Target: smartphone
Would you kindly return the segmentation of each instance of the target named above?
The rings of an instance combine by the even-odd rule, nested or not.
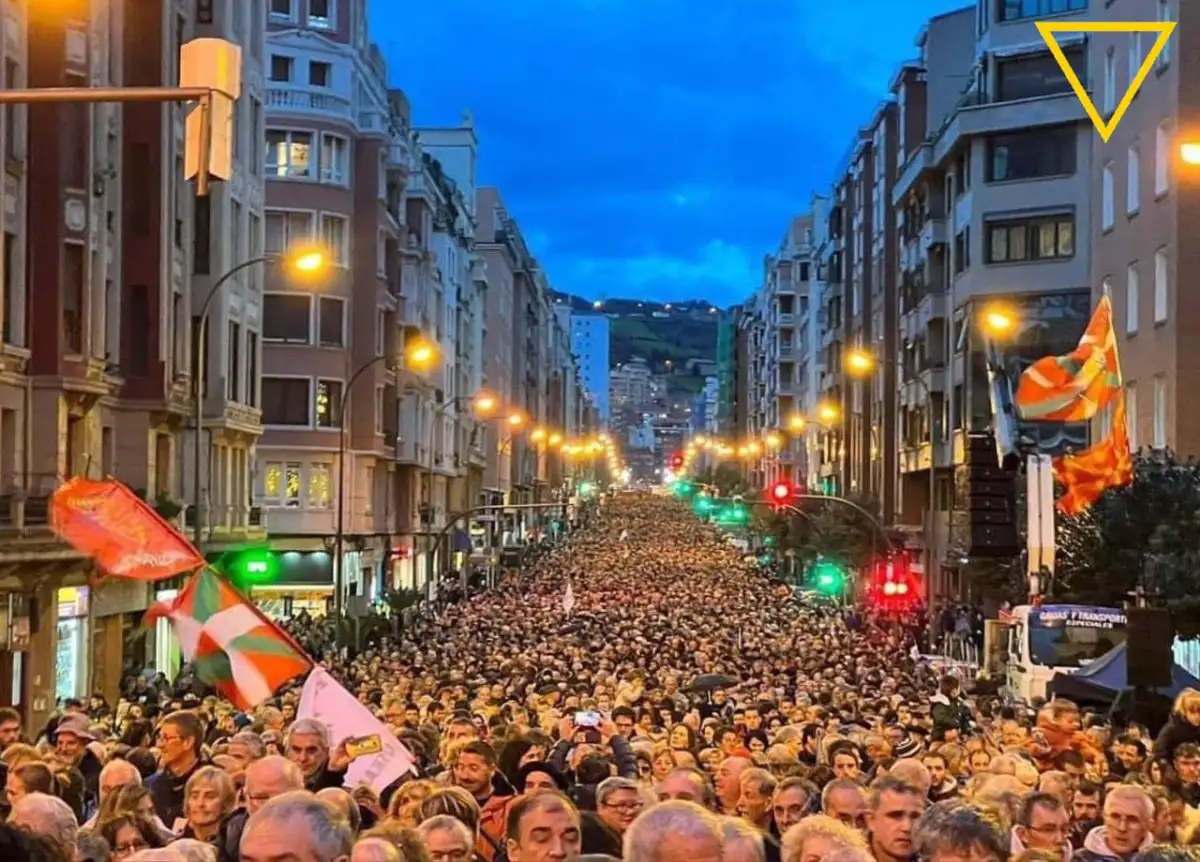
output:
[[[574,714],[574,724],[578,727],[587,727],[591,728],[598,727],[601,721],[601,717],[599,713],[594,711],[581,711]]]
[[[365,736],[346,739],[346,752],[352,759],[377,754],[382,751],[382,741],[379,734]]]

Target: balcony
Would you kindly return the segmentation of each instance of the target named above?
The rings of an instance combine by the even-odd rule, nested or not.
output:
[[[781,343],[778,347],[778,356],[781,358],[790,358],[795,355],[796,349],[794,342],[790,342],[788,343]]]
[[[1080,100],[1072,90],[1066,92],[1013,101],[963,105],[954,112],[936,142],[933,157],[935,163],[940,163],[952,153],[963,139],[1017,129],[1021,130],[1086,121],[1088,118]]]
[[[948,318],[948,302],[947,293],[940,291],[929,291],[921,299],[917,307],[915,316],[920,331],[924,331],[933,321]]]
[[[793,325],[795,321],[795,314],[791,312],[778,311],[776,315],[776,325]]]
[[[938,245],[944,245],[947,241],[945,218],[929,218],[923,227],[920,236],[920,248],[925,252]]]
[[[357,119],[350,99],[332,93],[315,91],[306,88],[283,86],[269,86],[267,92],[266,107],[268,111],[283,114],[300,114],[335,118],[346,121],[353,121]]]
[[[916,149],[903,166],[893,188],[893,205],[899,205],[907,194],[916,186],[922,175],[933,166],[933,145],[929,142],[924,142]]]

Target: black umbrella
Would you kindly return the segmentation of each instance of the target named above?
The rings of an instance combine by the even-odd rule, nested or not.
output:
[[[739,680],[725,674],[705,674],[697,676],[684,690],[691,692],[710,692],[716,689],[727,688],[738,684]]]

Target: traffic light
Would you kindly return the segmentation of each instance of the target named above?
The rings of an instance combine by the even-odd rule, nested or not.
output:
[[[248,588],[274,583],[279,575],[279,563],[277,555],[267,548],[247,548],[228,552],[222,556],[219,566],[222,573],[237,587]]]
[[[684,463],[684,458],[682,454],[677,453],[672,456],[671,463],[672,468],[676,470],[681,469]]]
[[[696,497],[694,503],[695,508],[698,514],[706,515],[711,511],[713,504],[712,499],[706,492],[701,492]]]
[[[901,612],[910,609],[919,599],[919,591],[917,582],[911,571],[907,555],[897,554],[877,562],[873,567],[871,590],[873,602],[879,607],[887,611]]]
[[[843,594],[846,579],[845,573],[840,566],[832,561],[819,558],[812,567],[809,579],[812,587],[823,594],[833,596]]]
[[[795,489],[790,482],[781,480],[776,482],[768,489],[771,503],[778,505],[786,504],[792,498],[795,493]]]
[[[580,495],[586,497],[590,495],[594,489],[594,487],[592,483],[588,481],[579,482],[578,489]]]

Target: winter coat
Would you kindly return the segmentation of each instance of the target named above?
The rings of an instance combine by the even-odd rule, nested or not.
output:
[[[1106,838],[1106,827],[1100,826],[1091,830],[1086,837],[1083,848],[1075,852],[1071,858],[1074,862],[1113,862],[1117,860],[1128,862],[1135,856],[1137,852],[1124,855],[1119,855],[1109,848]],[[1153,837],[1148,834],[1139,849],[1145,849],[1153,844]]]
[[[1172,762],[1177,747],[1187,743],[1200,744],[1200,726],[1194,725],[1177,713],[1172,713],[1169,720],[1160,731],[1154,743],[1154,757]]]

